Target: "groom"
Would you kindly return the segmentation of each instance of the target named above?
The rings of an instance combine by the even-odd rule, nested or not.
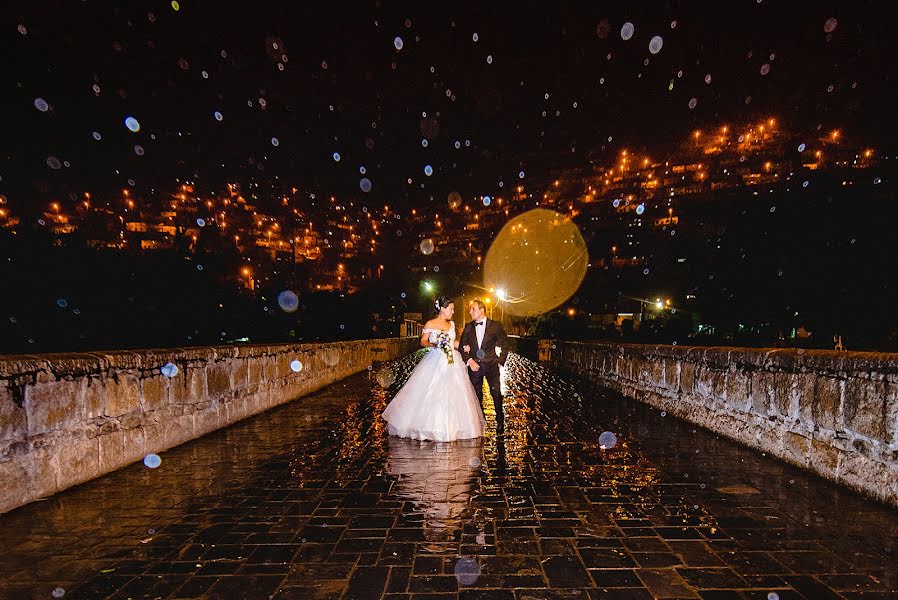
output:
[[[461,335],[459,344],[462,356],[468,368],[468,373],[478,398],[483,404],[483,381],[485,378],[489,386],[495,409],[497,434],[504,434],[503,398],[501,394],[499,364],[504,366],[508,352],[508,339],[501,324],[486,317],[484,304],[480,299],[472,301],[470,308],[471,322],[467,323]],[[497,356],[497,347],[501,349],[501,354]]]

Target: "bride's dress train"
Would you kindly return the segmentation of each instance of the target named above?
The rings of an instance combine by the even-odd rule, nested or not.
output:
[[[430,348],[425,356],[413,370],[405,384],[392,400],[381,416],[388,422],[388,434],[406,438],[444,442],[482,437],[485,423],[482,410],[469,378],[460,353],[453,349],[454,362],[450,365],[442,349]],[[448,331],[451,340],[455,340],[455,328],[452,322]],[[442,330],[424,329],[434,339]]]

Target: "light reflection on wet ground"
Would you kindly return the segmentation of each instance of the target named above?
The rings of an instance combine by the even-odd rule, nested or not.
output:
[[[486,438],[443,444],[389,438],[378,415],[415,363],[415,355],[390,365],[396,380],[385,390],[377,368],[303,399],[162,454],[162,466],[153,470],[136,465],[0,517],[0,597],[50,598],[57,587],[69,598],[521,598],[769,598],[898,598],[894,543],[898,529],[898,512],[864,500],[826,482],[587,383],[560,376],[516,355],[511,357],[507,374],[506,436],[496,439],[491,409]],[[617,445],[603,450],[598,437],[607,430],[617,435]]]

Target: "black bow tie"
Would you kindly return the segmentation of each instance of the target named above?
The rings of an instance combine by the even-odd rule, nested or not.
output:
[[[482,320],[481,322],[477,322],[476,321],[475,326],[479,326],[484,324],[484,323]]]

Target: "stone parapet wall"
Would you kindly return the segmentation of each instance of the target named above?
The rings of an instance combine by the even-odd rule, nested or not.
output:
[[[0,514],[143,459],[147,454],[160,452],[312,392],[367,368],[371,363],[398,358],[420,347],[417,337],[314,344],[259,345],[14,356],[0,357]],[[171,362],[179,370],[173,377],[162,374],[162,367]],[[290,367],[295,359],[303,365],[298,373]]]
[[[813,472],[892,505],[898,507],[898,354],[743,348],[664,346],[542,341],[540,353],[561,368],[575,372],[630,397]]]

